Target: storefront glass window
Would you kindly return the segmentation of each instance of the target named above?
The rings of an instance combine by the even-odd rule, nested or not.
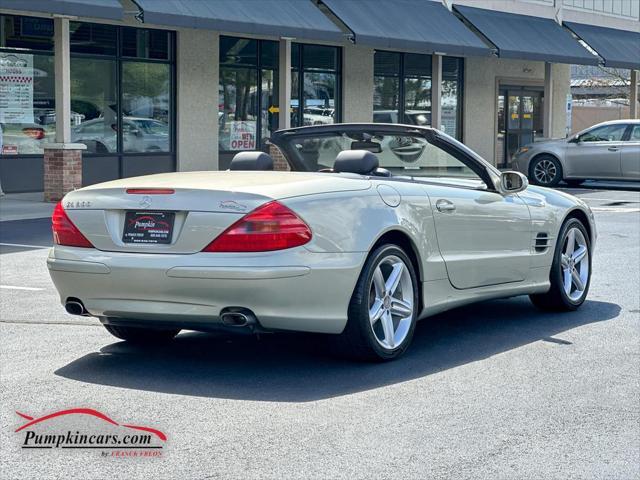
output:
[[[75,22],[70,22],[70,47],[72,53],[115,56],[117,51],[117,31],[118,27],[110,25]]]
[[[261,78],[262,82],[261,89],[262,93],[261,112],[261,140],[264,145],[264,140],[270,137],[270,133],[278,129],[278,113],[268,110],[273,106],[277,105],[278,101],[277,96],[277,80],[275,70],[262,70],[262,74]]]
[[[50,51],[52,47],[53,26],[51,20],[12,16],[0,16],[0,115],[0,155],[26,155],[43,153],[42,144],[55,140],[55,88],[54,59]]]
[[[170,152],[170,92],[171,78],[169,65],[158,63],[124,62],[122,66],[122,140],[124,152]]]
[[[340,49],[336,47],[300,44],[292,44],[292,100],[291,104],[292,126],[316,125],[329,124],[339,121],[340,115]]]
[[[376,51],[374,59],[374,92],[373,96],[374,106],[373,122],[382,123],[402,123],[418,125],[430,125],[431,121],[431,56],[427,55],[398,53],[394,52]]]
[[[159,30],[149,30],[133,28],[122,28],[122,55],[126,57],[131,57],[147,59],[168,60],[170,55],[170,32]]]
[[[257,90],[257,71],[253,69],[237,68],[226,68],[221,70],[220,74],[222,93],[220,112],[222,114],[223,126],[219,136],[220,149],[228,151],[251,150],[256,148],[257,117],[255,97]]]
[[[260,149],[264,144],[264,139],[269,137],[271,132],[277,129],[277,82],[278,42],[230,37],[220,37],[220,96],[218,117],[219,121],[219,150],[230,152]]]
[[[374,59],[374,90],[373,94],[374,112],[373,117],[375,123],[403,123],[415,125],[431,125],[432,56],[427,55],[380,51],[376,51]],[[463,59],[443,56],[442,106],[442,127],[445,132],[460,139],[462,79]]]
[[[88,153],[108,153],[117,151],[117,96],[116,61],[107,59],[71,58],[71,69],[73,73],[71,81],[71,91],[72,99],[71,103],[72,117],[71,137],[72,142],[86,144]]]
[[[41,18],[5,15],[0,15],[1,28],[0,29],[0,48],[15,49],[24,49],[44,51],[53,51],[53,20]]]
[[[172,67],[172,32],[76,22],[70,23],[71,55],[71,76],[72,142],[87,144],[87,153],[100,154],[127,153],[168,153],[172,151],[172,98],[173,92]],[[141,61],[132,61],[136,57]],[[118,37],[121,43],[118,48]]]
[[[442,66],[442,73],[443,77],[442,84],[441,113],[441,127],[443,131],[454,138],[461,139],[461,127],[462,95],[462,90],[463,68],[464,62],[462,58],[448,57],[443,57]]]

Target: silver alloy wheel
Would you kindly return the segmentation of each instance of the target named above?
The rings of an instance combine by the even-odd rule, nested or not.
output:
[[[534,176],[537,181],[542,184],[548,184],[552,182],[555,178],[557,174],[557,170],[556,165],[551,161],[546,159],[542,159],[534,166]]]
[[[565,242],[561,257],[561,264],[563,280],[563,287],[566,294],[572,301],[579,301],[584,294],[589,277],[589,253],[585,237],[581,230],[577,228],[571,228],[567,233]]]
[[[385,258],[376,266],[369,290],[369,317],[371,328],[378,343],[384,348],[393,349],[401,345],[408,335],[413,320],[414,308],[414,292],[412,279],[409,270],[402,259],[392,255]]]

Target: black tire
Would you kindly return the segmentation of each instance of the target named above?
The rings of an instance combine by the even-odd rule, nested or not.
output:
[[[565,183],[570,187],[574,188],[578,187],[584,183],[584,180],[578,179],[564,179]]]
[[[529,170],[529,179],[533,184],[548,187],[553,187],[557,186],[563,178],[563,171],[560,162],[554,157],[550,155],[540,155],[535,157],[531,163]],[[548,161],[552,164],[554,169],[554,174],[548,181],[536,178],[536,167],[548,165]]]
[[[530,295],[530,299],[535,306],[543,310],[554,311],[573,311],[580,307],[585,300],[588,294],[590,283],[592,270],[591,266],[592,262],[592,254],[590,240],[586,230],[582,222],[575,218],[569,218],[563,225],[558,236],[558,240],[555,248],[554,257],[550,272],[550,282],[551,286],[548,292],[541,294],[536,294]],[[586,241],[588,253],[588,264],[589,268],[587,282],[582,296],[576,301],[572,300],[566,293],[563,287],[561,260],[562,251],[567,238],[567,234],[571,228],[578,228],[582,233]]]
[[[355,288],[349,305],[347,325],[341,334],[332,338],[334,345],[338,348],[340,353],[354,359],[370,361],[388,361],[398,358],[406,351],[412,340],[419,310],[418,282],[412,262],[402,249],[395,245],[387,244],[375,249],[368,257]],[[380,344],[376,338],[369,318],[370,298],[373,275],[378,265],[386,258],[393,256],[400,258],[410,274],[413,288],[413,313],[410,326],[406,335],[401,343],[392,349],[387,348]]]
[[[180,329],[157,329],[123,326],[104,324],[105,329],[114,336],[118,338],[132,343],[143,344],[153,344],[167,342],[173,339],[180,331]]]

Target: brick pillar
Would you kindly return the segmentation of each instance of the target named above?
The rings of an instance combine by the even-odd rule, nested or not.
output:
[[[291,169],[285,157],[278,147],[273,144],[269,144],[269,154],[272,158],[274,162],[274,171],[290,171]]]
[[[44,147],[44,200],[48,202],[57,202],[67,193],[82,186],[82,150],[86,149],[86,145],[82,144],[46,144]]]

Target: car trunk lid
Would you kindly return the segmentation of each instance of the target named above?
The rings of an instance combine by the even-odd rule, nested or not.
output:
[[[67,194],[63,200],[63,205],[70,219],[97,249],[107,251],[184,254],[199,252],[223,231],[252,210],[270,201],[318,193],[368,189],[370,184],[369,180],[349,176],[317,173],[261,172],[185,172],[124,179],[91,186]]]

